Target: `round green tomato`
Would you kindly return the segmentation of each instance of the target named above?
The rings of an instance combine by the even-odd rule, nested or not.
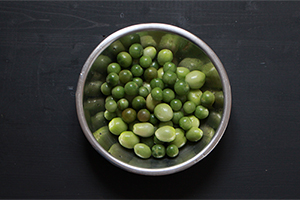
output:
[[[124,87],[125,93],[128,95],[132,96],[136,96],[138,93],[139,86],[134,82],[132,81],[130,81],[126,83]]]
[[[139,61],[139,64],[144,68],[149,68],[152,63],[152,60],[150,56],[142,56]]]
[[[117,57],[117,61],[120,65],[121,67],[126,68],[130,67],[132,63],[132,58],[130,54],[126,52],[122,52],[118,53]]]
[[[171,107],[167,104],[165,103],[161,103],[157,105],[154,109],[154,114],[157,119],[163,122],[170,121],[172,119],[173,115],[173,111]]]
[[[117,86],[113,88],[112,91],[112,97],[115,99],[120,99],[124,97],[125,93],[124,87],[120,86]]]
[[[146,106],[146,101],[144,97],[140,96],[136,96],[132,101],[132,108],[138,111],[141,109],[145,108]]]
[[[180,96],[186,96],[190,90],[188,83],[187,83],[183,80],[179,80],[175,83],[174,88],[174,89],[177,95],[178,94]]]
[[[117,74],[119,74],[119,73],[121,70],[121,66],[117,63],[112,63],[108,65],[107,69],[107,73],[109,74],[113,72]]]
[[[121,133],[118,138],[119,143],[124,147],[128,149],[133,149],[136,144],[140,142],[140,140],[138,136],[136,135],[131,131],[125,131]]]
[[[192,126],[192,122],[190,118],[186,116],[184,117],[182,117],[179,121],[179,125],[182,129],[186,131],[190,129]]]
[[[144,71],[144,70],[140,65],[136,64],[131,67],[131,72],[133,75],[134,76],[138,77],[143,75]]]
[[[118,74],[117,74],[113,72],[109,74],[108,74],[106,78],[106,81],[109,86],[115,86],[117,85],[119,81],[119,77]]]
[[[125,69],[121,71],[120,70],[119,76],[120,82],[124,84],[125,84],[133,79],[133,75],[132,75],[131,71],[130,71],[126,69]]]
[[[161,88],[157,87],[156,87],[152,89],[151,94],[152,98],[157,101],[161,101],[163,98],[163,92]]]
[[[171,144],[167,146],[166,150],[166,154],[170,157],[172,158],[177,156],[179,154],[179,150],[177,146],[173,144]]]
[[[163,98],[162,100],[167,103],[171,102],[171,99],[172,101],[175,97],[175,95],[174,91],[169,88],[167,88],[163,90],[162,93]]]
[[[176,72],[178,79],[185,79],[186,75],[191,71],[187,68],[185,67],[177,67]]]
[[[155,144],[152,148],[152,156],[155,158],[162,158],[164,157],[166,153],[165,151],[165,147],[163,145],[159,144]]]
[[[203,132],[200,128],[194,127],[190,128],[186,133],[186,136],[187,140],[192,141],[190,142],[195,142],[199,141],[202,137],[203,136]]]
[[[157,78],[157,69],[154,68],[154,67],[150,67],[146,69],[144,73],[144,80],[149,83],[149,81],[150,83],[152,79]]]
[[[163,66],[163,68],[164,72],[168,71],[172,71],[172,72],[176,73],[176,69],[177,69],[176,65],[172,62],[166,62]]]
[[[175,111],[177,112],[173,112],[173,116],[172,121],[174,124],[179,124],[179,120],[183,117],[184,117],[184,113],[181,111]]]
[[[104,82],[101,86],[101,90],[102,94],[107,95],[105,96],[111,95],[111,93],[112,87],[106,82]]]
[[[116,112],[110,112],[106,110],[104,113],[104,115],[105,119],[109,121],[116,117],[117,116]]]
[[[153,60],[155,57],[157,53],[157,52],[156,48],[152,46],[150,46],[146,47],[143,51],[143,54],[144,56],[148,56]]]
[[[201,101],[201,105],[206,106],[204,107],[208,107],[212,106],[215,101],[215,95],[211,92],[209,91],[205,91],[202,95],[200,101]]]
[[[192,89],[194,90],[190,90],[187,96],[187,100],[194,102],[196,105],[196,106],[200,105],[201,101],[200,100],[202,95],[202,91],[198,89]]]
[[[167,62],[171,62],[173,59],[173,55],[172,51],[171,51],[168,49],[163,49],[161,50],[160,50],[157,56],[157,60],[160,65],[162,66]]]
[[[179,111],[182,107],[182,102],[178,99],[173,99],[172,101],[171,99],[170,105],[174,112],[175,111]]]
[[[196,107],[195,103],[191,101],[186,101],[183,106],[183,109],[185,113],[190,114],[194,112]]]
[[[113,100],[107,100],[109,101],[105,102],[105,109],[110,112],[115,112],[117,108],[117,103]]]
[[[194,115],[199,119],[203,119],[207,118],[209,114],[209,110],[205,107],[201,105],[198,105],[195,110]]]
[[[134,148],[134,153],[139,157],[145,159],[150,158],[152,154],[152,152],[150,148],[150,147],[143,143],[139,143],[135,145]]]
[[[176,73],[175,73],[171,71],[168,71],[164,72],[164,73],[162,77],[163,82],[166,84],[170,85],[174,85],[177,79],[177,77]]]
[[[149,92],[147,88],[143,86],[142,85],[139,89],[139,96],[141,96],[145,98],[148,96]]]
[[[123,118],[117,117],[115,118],[114,118],[109,122],[108,127],[110,132],[115,135],[120,135],[122,132],[127,130],[128,129],[128,125],[121,119]]]
[[[203,72],[196,70],[190,72],[186,75],[185,80],[189,85],[191,89],[199,89],[204,85],[205,81],[205,74]]]
[[[151,80],[150,83],[151,88],[160,87],[158,88],[164,89],[164,83],[162,79],[160,78],[155,78]]]
[[[186,144],[187,140],[185,136],[185,134],[184,130],[183,130],[180,128],[176,128],[175,131],[176,135],[175,139],[171,142],[170,143],[170,144],[174,144],[175,145],[179,148],[183,147]]]
[[[129,49],[129,53],[132,57],[133,58],[138,58],[142,56],[143,54],[143,48],[141,44],[137,43],[133,44],[132,44]]]
[[[123,121],[129,124],[130,123],[135,121],[137,115],[135,110],[131,108],[126,108],[126,109],[122,111],[122,117]]]
[[[123,98],[121,99],[119,99],[117,103],[118,109],[123,110],[127,108],[128,108],[129,104],[129,101],[127,99]]]
[[[150,117],[150,113],[149,110],[145,109],[142,109],[138,111],[137,116],[138,120],[142,122],[146,122],[149,121]]]
[[[134,77],[132,81],[136,83],[138,86],[139,87],[141,87],[143,84],[143,79],[142,79],[139,77],[135,77],[135,79]]]

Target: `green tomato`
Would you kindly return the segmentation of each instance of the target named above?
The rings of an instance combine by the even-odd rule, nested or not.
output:
[[[186,136],[187,140],[192,141],[190,142],[195,142],[199,141],[202,137],[203,136],[203,132],[200,128],[194,127],[190,128],[186,133]]]
[[[167,104],[165,103],[161,103],[157,105],[154,109],[154,114],[157,119],[163,122],[170,121],[172,119],[173,115],[173,111],[171,107]]]
[[[126,83],[124,87],[125,93],[126,94],[132,96],[136,96],[138,93],[139,86],[134,82],[132,81],[130,81]]]
[[[119,77],[120,81],[122,84],[126,84],[127,82],[132,81],[133,77],[132,73],[130,73],[132,72],[126,69],[125,69],[121,71],[120,70]]]
[[[177,156],[179,154],[179,150],[177,146],[173,144],[169,144],[171,145],[168,145],[166,149],[166,153],[169,157],[173,158]]]
[[[106,81],[109,86],[115,86],[117,85],[119,81],[119,77],[118,74],[117,74],[113,72],[109,74],[108,74],[106,78]]]
[[[125,93],[124,87],[120,86],[117,86],[113,88],[112,91],[112,97],[115,99],[120,99],[124,97]]]
[[[136,64],[131,67],[131,72],[133,75],[134,76],[139,77],[143,75],[144,71],[144,69],[138,64]]]
[[[151,88],[160,87],[158,88],[164,89],[164,83],[162,79],[160,78],[155,78],[151,80],[150,83]]]
[[[118,138],[119,143],[124,147],[128,149],[133,149],[135,145],[139,143],[140,141],[139,137],[136,135],[131,131],[125,131],[121,133]]]
[[[132,101],[132,108],[136,110],[137,111],[146,107],[146,101],[144,97],[140,96],[136,96]]]
[[[205,107],[201,105],[198,105],[196,108],[194,113],[197,118],[199,119],[203,119],[207,118],[209,114],[209,110]]]
[[[212,92],[208,91],[205,91],[202,95],[200,101],[201,99],[201,105],[206,106],[204,107],[208,107],[212,106],[215,100],[215,96]]]
[[[132,44],[129,49],[129,54],[130,54],[132,58],[138,58],[142,56],[143,54],[143,48],[141,44],[137,43],[133,44]]]
[[[158,139],[163,142],[170,142],[174,140],[176,136],[175,129],[171,126],[170,126],[166,125],[168,126],[163,126],[159,128],[155,131],[155,135],[157,138]]]
[[[117,116],[116,112],[110,112],[106,110],[104,113],[104,118],[109,121],[116,117]]]
[[[141,123],[135,123],[133,126],[133,132],[137,135],[143,137],[149,137],[153,135],[155,131],[155,129],[153,125],[151,123],[147,122],[143,122]]]
[[[142,86],[139,88],[139,96],[141,96],[145,98],[148,96],[149,92],[149,91],[146,87]]]
[[[164,72],[164,73],[162,77],[163,82],[168,85],[172,85],[170,86],[174,85],[177,79],[177,77],[176,73],[175,73],[171,71],[168,71]]]
[[[167,88],[163,90],[162,93],[163,98],[162,100],[167,103],[171,102],[171,99],[172,101],[175,97],[175,95],[174,91],[169,88]]]
[[[200,125],[200,120],[196,117],[194,115],[190,115],[188,116],[192,122],[192,127],[199,127]]]
[[[183,109],[185,113],[190,114],[194,112],[196,107],[196,104],[194,102],[190,101],[186,101],[183,106]]]
[[[152,60],[150,56],[142,56],[139,60],[139,64],[144,68],[149,68],[152,63]]]
[[[137,115],[135,110],[131,108],[126,108],[126,109],[122,111],[122,117],[123,121],[127,123],[128,124],[135,121]]]
[[[110,132],[115,135],[120,135],[120,134],[128,129],[128,125],[121,119],[123,118],[117,117],[115,118],[114,118],[109,122],[108,127]]]
[[[186,131],[190,129],[192,126],[192,122],[190,118],[186,116],[182,117],[179,121],[179,125],[182,129]]]
[[[134,77],[132,81],[136,83],[138,86],[139,87],[141,87],[143,84],[143,79],[142,79],[139,77],[135,77],[135,79]]]
[[[101,90],[102,94],[107,95],[105,96],[111,95],[111,93],[112,87],[106,82],[104,82],[101,86]]]
[[[163,66],[163,68],[164,72],[168,71],[172,71],[172,72],[176,73],[176,69],[177,69],[176,65],[172,62],[166,62]]]
[[[175,111],[179,111],[182,107],[182,102],[178,99],[173,99],[172,101],[171,99],[170,105],[174,112]]]
[[[121,70],[121,66],[117,63],[114,62],[114,63],[109,64],[107,68],[107,73],[109,74],[113,72],[117,74],[119,74],[119,73]]]
[[[117,108],[117,103],[113,100],[109,100],[105,103],[105,107],[107,111],[111,112],[115,112]]]
[[[150,147],[143,143],[139,143],[135,145],[134,148],[134,152],[137,156],[141,158],[146,159],[150,158],[152,154],[152,152],[150,148]]]
[[[200,105],[201,101],[200,100],[202,95],[202,91],[198,89],[192,89],[194,90],[190,90],[187,96],[187,100],[194,102],[196,105],[196,106]]]
[[[166,153],[165,151],[165,147],[161,144],[155,144],[152,148],[152,156],[155,158],[162,158],[164,157]]]
[[[126,52],[123,51],[123,52],[118,53],[117,57],[117,61],[120,65],[121,67],[126,68],[130,67],[132,63],[132,58],[130,54]]]
[[[176,72],[178,79],[185,79],[186,75],[191,71],[187,68],[185,67],[177,67]]]
[[[167,62],[171,62],[173,59],[173,55],[172,51],[171,51],[168,49],[163,49],[161,50],[160,50],[157,56],[157,60],[160,65],[162,66]]]
[[[186,75],[185,80],[189,85],[190,88],[193,89],[199,89],[204,85],[205,81],[205,74],[202,72],[198,70],[193,70],[195,71],[192,71]]]
[[[151,92],[151,96],[152,96],[154,100],[159,101],[161,101],[163,98],[163,92],[161,88],[157,87],[153,88]]]
[[[129,101],[127,99],[123,98],[121,99],[120,99],[117,101],[117,105],[118,109],[122,110],[122,111],[127,108],[128,108],[129,104]]]
[[[157,78],[157,69],[154,68],[154,67],[150,67],[146,69],[144,73],[144,80],[149,83],[150,83],[152,79]]]
[[[171,142],[169,143],[175,145],[179,148],[183,147],[186,144],[187,140],[185,136],[185,134],[184,130],[183,130],[180,128],[176,128],[175,131],[176,135],[175,139]]]
[[[190,88],[187,82],[181,79],[182,80],[178,80],[175,84],[174,87],[174,91],[180,96],[185,96],[189,93],[190,89]]]
[[[149,121],[150,117],[150,113],[149,110],[145,109],[142,109],[138,111],[137,116],[138,120],[142,122],[146,122]]]
[[[175,111],[177,112],[173,112],[173,116],[172,121],[174,124],[179,124],[179,120],[183,117],[184,117],[184,113],[181,111]]]
[[[155,57],[157,53],[157,52],[156,48],[152,46],[150,46],[146,47],[143,51],[143,54],[144,56],[148,56],[153,60]]]

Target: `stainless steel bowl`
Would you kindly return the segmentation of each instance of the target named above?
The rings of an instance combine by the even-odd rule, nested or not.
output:
[[[224,133],[230,117],[232,100],[230,83],[226,72],[220,60],[210,47],[195,35],[181,28],[171,25],[159,23],[144,23],[130,26],[117,31],[105,38],[95,49],[90,55],[84,65],[80,74],[76,94],[76,106],[79,122],[86,137],[95,150],[101,154],[105,158],[113,164],[127,171],[138,174],[155,176],[172,174],[186,169],[197,163],[209,154],[213,150],[220,140]],[[185,46],[175,47],[180,51],[188,46],[192,48],[188,55],[193,57],[204,54],[209,59],[214,66],[219,76],[219,81],[221,85],[221,89],[224,95],[224,104],[219,112],[220,120],[217,127],[211,127],[204,121],[201,125],[205,134],[199,142],[191,145],[187,145],[180,150],[180,154],[176,158],[152,159],[143,160],[138,158],[130,151],[116,147],[115,153],[112,154],[107,151],[117,140],[108,133],[107,129],[103,128],[103,141],[96,140],[89,125],[85,111],[83,106],[84,102],[84,87],[90,70],[92,65],[98,56],[114,42],[129,34],[134,33],[146,33],[153,36],[158,42],[162,35],[167,33],[175,35],[178,35],[179,40],[184,41]],[[180,53],[184,54],[185,52]]]

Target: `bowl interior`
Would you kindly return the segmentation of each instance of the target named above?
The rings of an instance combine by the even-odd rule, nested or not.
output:
[[[217,144],[224,132],[228,121],[228,114],[224,115],[224,108],[230,104],[228,96],[231,98],[230,94],[224,92],[224,84],[229,85],[228,79],[222,65],[218,59],[208,46],[200,46],[176,31],[160,30],[149,29],[149,30],[132,31],[127,34],[121,34],[113,38],[109,38],[96,48],[87,61],[81,75],[81,81],[78,85],[77,96],[77,108],[80,122],[86,136],[95,149],[106,158],[113,163],[129,171],[137,173],[155,175],[171,173],[176,171],[180,171],[192,165],[206,156],[214,147]],[[187,142],[185,146],[181,148],[178,156],[174,158],[165,157],[161,159],[150,158],[148,159],[142,159],[137,157],[132,150],[125,149],[118,142],[118,137],[110,133],[108,129],[108,122],[104,117],[105,106],[104,106],[106,97],[99,92],[95,93],[89,93],[85,90],[89,84],[100,84],[104,83],[107,75],[106,68],[108,63],[116,62],[116,55],[122,51],[128,51],[129,46],[138,41],[143,47],[150,46],[156,47],[157,51],[166,48],[170,49],[174,53],[174,58],[173,62],[178,66],[183,66],[193,70],[199,70],[205,73],[206,77],[205,85],[201,89],[202,93],[207,90],[214,92],[216,98],[215,103],[209,108],[210,112],[209,116],[205,119],[200,121],[200,127],[203,132],[203,136],[201,140],[197,142]]]

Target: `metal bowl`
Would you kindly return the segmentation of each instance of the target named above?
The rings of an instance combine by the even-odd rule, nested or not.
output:
[[[98,45],[90,55],[84,65],[80,74],[76,94],[76,106],[79,122],[86,137],[96,151],[113,164],[127,171],[138,174],[155,176],[172,174],[186,169],[194,165],[205,157],[213,150],[220,140],[224,133],[229,120],[232,100],[230,83],[226,72],[220,60],[210,47],[195,35],[181,28],[171,25],[159,23],[144,23],[130,26],[119,30],[108,36]],[[98,138],[95,138],[90,123],[90,114],[86,112],[83,105],[85,100],[84,89],[86,83],[89,76],[91,67],[98,56],[105,53],[115,41],[121,40],[125,35],[138,33],[141,37],[145,35],[151,36],[158,46],[163,35],[168,34],[175,35],[178,40],[176,45],[170,46],[177,56],[178,62],[185,56],[193,57],[204,56],[208,63],[210,60],[214,67],[213,69],[215,72],[213,76],[218,84],[211,83],[211,89],[216,87],[223,93],[224,101],[221,107],[211,111],[215,116],[201,122],[201,128],[204,133],[203,138],[197,143],[185,145],[180,151],[179,155],[175,158],[170,158],[156,159],[152,158],[145,160],[141,159],[134,155],[133,151],[129,151],[119,146],[116,138],[108,130],[104,123]],[[103,106],[104,97],[98,97]],[[114,145],[114,151],[109,151]]]

